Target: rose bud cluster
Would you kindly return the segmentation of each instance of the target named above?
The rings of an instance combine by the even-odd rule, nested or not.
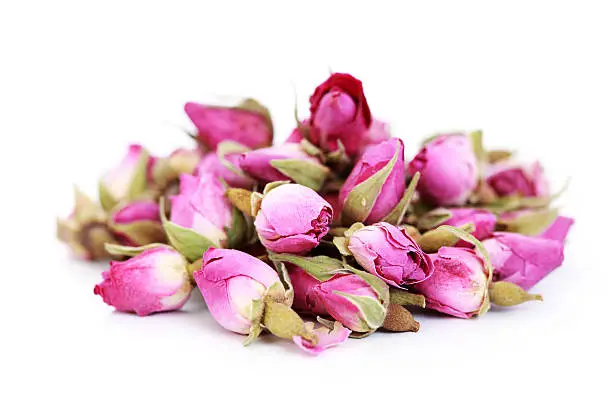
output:
[[[200,292],[213,319],[223,328],[243,337],[245,346],[268,333],[314,355],[353,338],[364,338],[377,331],[418,332],[418,312],[428,309],[447,316],[467,319],[481,316],[492,307],[508,307],[543,298],[527,292],[564,263],[566,239],[575,220],[559,214],[541,164],[519,164],[508,150],[486,150],[481,131],[440,133],[420,144],[402,135],[392,135],[388,124],[374,117],[360,80],[346,73],[333,73],[311,92],[309,117],[297,118],[295,128],[283,142],[272,146],[273,126],[269,110],[253,99],[245,99],[236,106],[217,106],[188,102],[184,109],[195,130],[190,132],[192,146],[177,149],[169,154],[154,157],[143,145],[130,145],[124,158],[100,177],[97,200],[76,189],[73,212],[57,222],[57,235],[77,257],[88,260],[114,258],[93,292],[118,311],[144,315],[181,309],[194,292]]]

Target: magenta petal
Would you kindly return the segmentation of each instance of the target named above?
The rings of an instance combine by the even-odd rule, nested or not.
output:
[[[336,323],[331,331],[325,327],[320,327],[313,330],[313,331],[317,337],[318,341],[316,345],[314,345],[307,340],[299,336],[294,336],[293,339],[294,343],[300,348],[311,355],[318,355],[326,349],[343,343],[349,338],[351,331],[340,324]],[[307,323],[311,329],[314,325]]]

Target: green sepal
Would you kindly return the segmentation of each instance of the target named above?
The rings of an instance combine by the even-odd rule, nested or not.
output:
[[[389,288],[390,296],[390,303],[405,306],[417,306],[422,308],[426,308],[426,299],[423,295],[411,293],[405,290],[400,289],[396,288]]]
[[[310,188],[316,191],[320,190],[323,184],[329,175],[330,171],[327,167],[309,160],[297,159],[275,159],[270,161],[271,166],[297,183]]]
[[[262,321],[265,327],[273,334],[278,337],[286,339],[291,339],[295,336],[300,336],[310,341],[316,342],[316,336],[306,328],[304,322],[297,313],[288,306],[282,303],[276,302],[270,299],[266,299],[265,304]]]
[[[452,213],[450,210],[443,208],[439,208],[429,212],[424,215],[418,219],[417,226],[418,230],[426,231],[434,228],[440,225],[451,218],[452,218]]]
[[[399,225],[403,220],[410,206],[412,198],[415,192],[418,182],[420,178],[420,172],[416,172],[412,178],[404,193],[403,197],[393,210],[382,220],[389,223],[395,225]]]
[[[146,245],[137,247],[124,246],[115,244],[106,243],[104,246],[107,252],[111,255],[116,256],[120,256],[133,257],[138,255],[150,249],[159,248],[157,247],[167,246],[167,245],[156,243]]]
[[[398,159],[400,153],[402,149],[398,146],[392,159],[381,169],[373,175],[361,183],[354,187],[348,195],[346,199],[342,216],[342,221],[345,225],[357,222],[363,222],[369,215],[382,189],[384,184],[391,173]]]
[[[304,152],[311,156],[313,156],[320,157],[323,153],[320,149],[305,138],[303,138],[300,142],[301,147]]]
[[[164,200],[160,200],[160,215],[164,229],[168,238],[169,243],[189,261],[192,262],[202,257],[204,252],[211,247],[219,247],[207,238],[201,235],[192,229],[183,227],[168,220],[165,213]]]
[[[263,299],[255,299],[252,301],[251,318],[251,327],[249,331],[249,335],[242,345],[246,346],[250,345],[252,342],[258,338],[262,331],[261,321],[263,317],[264,309],[265,307]]]
[[[386,313],[386,309],[379,301],[367,296],[354,295],[340,291],[333,291],[334,294],[344,297],[356,306],[359,310],[366,327],[362,331],[367,331],[374,330],[383,325]]]
[[[272,182],[268,183],[264,186],[263,193],[264,196],[274,189],[278,187],[286,184],[290,184],[292,182],[286,181],[274,181],[276,182]],[[259,193],[255,193],[253,194],[257,194]]]
[[[516,195],[501,197],[494,202],[484,207],[486,209],[497,214],[522,209],[535,209],[548,207],[551,203],[562,195],[567,190],[569,183],[569,179],[557,193],[548,196],[540,197],[523,197]]]
[[[518,233],[524,235],[529,235],[534,236],[543,232],[547,227],[551,225],[558,215],[558,209],[544,209],[527,213],[511,219],[505,220],[498,220],[497,224],[500,229],[504,231]]]
[[[118,202],[107,189],[104,183],[100,180],[98,184],[98,189],[99,201],[103,209],[108,212],[112,210],[118,203]]]
[[[348,244],[349,240],[345,237],[335,236],[337,237],[333,237],[333,242],[334,246],[338,249],[339,253],[344,256],[352,256],[352,254],[348,247]]]
[[[417,242],[424,252],[429,253],[435,253],[442,247],[453,247],[461,238],[455,232],[443,229],[444,225],[426,232],[421,237],[417,239]],[[471,236],[469,233],[473,232],[475,227],[473,223],[468,223],[468,224],[461,226],[461,230],[469,236]]]
[[[270,253],[269,259],[276,262],[289,262],[301,268],[314,278],[322,282],[329,279],[338,273],[338,270],[344,269],[343,263],[339,260],[325,256],[305,257],[284,253],[280,254]]]
[[[235,207],[232,207],[232,224],[230,228],[226,227],[225,228],[226,233],[228,237],[227,243],[229,248],[239,248],[244,241],[247,234],[247,224],[242,212]]]
[[[482,130],[477,130],[469,133],[469,138],[470,138],[473,150],[476,157],[479,168],[479,172],[482,177],[483,169],[484,165],[488,162],[488,154],[484,148],[483,141],[483,134]]]

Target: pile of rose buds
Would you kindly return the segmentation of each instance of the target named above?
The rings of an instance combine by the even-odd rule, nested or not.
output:
[[[564,241],[574,220],[562,216],[550,205],[558,194],[552,194],[539,163],[517,163],[509,151],[484,149],[481,132],[439,134],[424,140],[417,154],[406,162],[403,141],[390,135],[386,124],[373,118],[360,81],[350,75],[335,73],[315,89],[310,99],[310,117],[300,121],[284,143],[272,146],[273,128],[268,109],[249,98],[235,108],[186,103],[185,110],[197,130],[192,136],[198,145],[191,150],[180,149],[165,157],[152,157],[143,146],[131,145],[123,161],[100,179],[98,202],[77,190],[72,215],[58,222],[58,236],[79,257],[90,260],[113,258],[93,292],[119,311],[144,315],[181,309],[197,286],[213,318],[226,329],[246,336],[246,345],[265,332],[291,341],[311,355],[352,338],[363,338],[376,331],[417,332],[420,326],[412,314],[425,309],[464,319],[483,315],[492,307],[508,307],[543,298],[528,291],[563,262]]]

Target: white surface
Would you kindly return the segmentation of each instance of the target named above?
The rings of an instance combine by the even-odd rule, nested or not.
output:
[[[0,162],[2,178],[0,311],[0,405],[4,407],[193,406],[228,406],[232,403],[275,406],[353,404],[412,406],[526,406],[578,402],[587,407],[604,405],[609,398],[610,337],[608,236],[610,189],[610,116],[612,112],[611,12],[608,2],[579,1],[449,2],[277,2],[161,2],[5,1],[0,6]],[[91,291],[105,265],[78,263],[54,238],[54,217],[70,212],[72,182],[94,192],[98,175],[122,156],[127,142],[140,141],[158,155],[189,142],[179,128],[189,126],[181,105],[188,100],[208,100],[216,94],[252,95],[271,107],[279,139],[287,136],[292,127],[293,85],[297,90],[301,112],[306,113],[308,95],[330,70],[350,72],[363,80],[373,114],[392,123],[394,134],[404,138],[410,155],[422,137],[438,130],[483,128],[489,146],[517,148],[528,158],[540,157],[557,186],[571,175],[571,188],[561,201],[566,214],[576,217],[563,267],[535,288],[545,296],[545,302],[490,313],[477,320],[466,321],[433,315],[419,316],[423,327],[418,334],[377,334],[365,340],[353,340],[316,358],[307,357],[291,344],[266,339],[243,349],[240,336],[225,332],[211,319],[197,291],[184,312],[143,317],[114,313]]]

